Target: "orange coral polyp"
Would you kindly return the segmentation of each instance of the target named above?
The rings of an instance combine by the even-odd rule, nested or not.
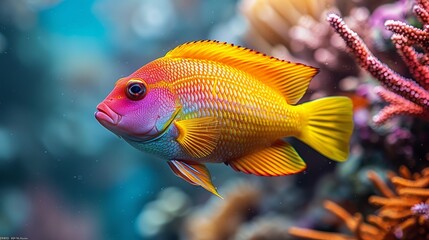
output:
[[[414,181],[399,177],[393,177],[391,180],[394,185],[405,187],[412,187],[410,188],[417,187],[424,187],[429,186],[429,177],[419,179],[415,181]]]

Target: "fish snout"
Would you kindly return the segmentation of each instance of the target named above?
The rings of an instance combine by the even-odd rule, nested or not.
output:
[[[111,125],[116,125],[120,122],[121,118],[121,115],[120,115],[111,109],[108,105],[103,102],[97,106],[97,110],[95,113],[95,117],[102,125],[106,124]]]

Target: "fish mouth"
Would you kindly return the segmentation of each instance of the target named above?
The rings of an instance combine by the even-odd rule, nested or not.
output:
[[[100,103],[97,107],[97,111],[95,113],[95,117],[99,122],[103,124],[104,123],[108,125],[111,125],[116,126],[121,120],[122,116],[111,109],[108,105],[104,103]]]

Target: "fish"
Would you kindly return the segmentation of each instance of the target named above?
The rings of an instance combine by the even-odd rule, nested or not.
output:
[[[194,185],[200,186],[217,196],[221,197],[212,181],[206,163],[224,163],[236,171],[259,176],[281,176],[299,173],[306,169],[306,164],[286,138],[291,137],[298,139],[328,158],[337,161],[345,161],[348,157],[350,146],[350,140],[353,129],[352,103],[349,98],[342,96],[330,96],[303,103],[298,103],[306,91],[312,78],[319,72],[318,68],[275,58],[241,46],[212,40],[203,40],[185,43],[171,50],[163,57],[153,60],[140,68],[130,75],[119,79],[110,93],[97,107],[95,117],[101,125],[122,138],[132,146],[166,161],[175,175]]]

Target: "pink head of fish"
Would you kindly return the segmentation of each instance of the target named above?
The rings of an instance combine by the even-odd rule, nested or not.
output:
[[[153,74],[147,74],[147,69],[143,67],[129,76],[118,80],[110,94],[98,105],[95,113],[95,117],[104,127],[125,139],[135,141],[145,141],[150,140],[159,136],[165,131],[177,111],[175,95],[167,88],[154,85],[159,81]],[[139,87],[144,88],[142,95],[135,97],[134,95],[130,96],[130,93],[138,92]]]

